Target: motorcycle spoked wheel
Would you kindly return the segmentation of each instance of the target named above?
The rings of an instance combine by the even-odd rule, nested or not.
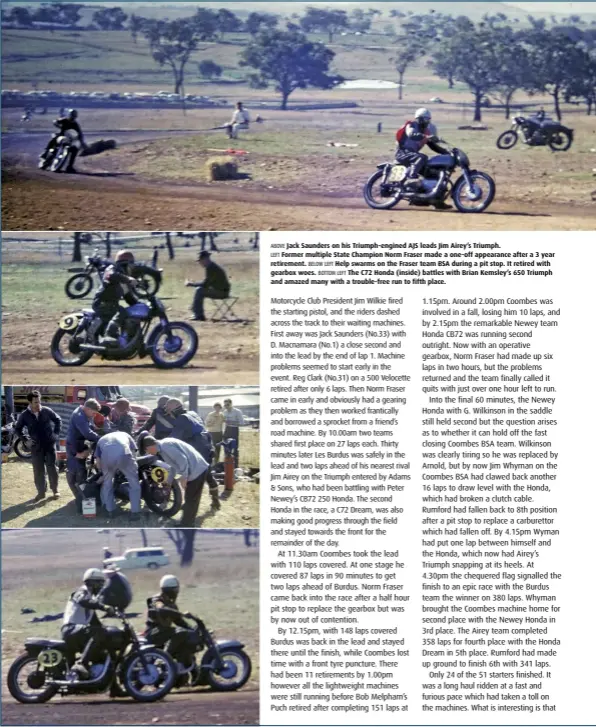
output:
[[[139,653],[133,653],[126,660],[121,669],[120,678],[127,694],[136,701],[143,702],[155,702],[165,697],[172,689],[176,679],[177,671],[175,663],[169,654],[159,648],[143,649],[144,659],[148,666],[147,671],[144,667]],[[149,692],[148,687],[154,690]]]
[[[493,201],[495,194],[496,188],[494,180],[486,173],[472,170],[468,174],[475,189],[470,190],[463,174],[454,184],[451,194],[455,205],[459,212],[466,213],[480,213],[485,211]]]
[[[386,197],[382,192],[382,184],[380,183],[385,174],[385,170],[381,169],[376,171],[367,181],[363,188],[363,196],[368,206],[374,209],[380,209],[385,210],[393,208],[401,199],[401,193]]]
[[[194,356],[197,352],[199,341],[197,332],[190,324],[183,322],[169,322],[167,329],[161,328],[157,334],[151,336],[151,342],[150,355],[157,367],[167,369],[185,366]]]
[[[163,487],[151,481],[146,486],[144,497],[145,502],[150,510],[159,515],[166,517],[174,517],[180,510],[182,506],[182,493],[179,483],[175,482],[170,486]]]
[[[30,446],[25,439],[21,438],[16,438],[14,445],[14,450],[17,457],[22,460],[30,460],[32,457],[32,451]]]
[[[252,667],[250,658],[242,649],[236,648],[224,649],[220,650],[220,656],[224,664],[224,668],[218,672],[214,670],[209,670],[206,679],[209,686],[216,691],[236,691],[246,684],[251,675]]]
[[[497,140],[496,145],[498,149],[507,150],[513,148],[516,144],[518,140],[518,133],[513,130],[507,130],[500,135]]]
[[[57,173],[61,171],[66,167],[71,155],[70,147],[66,145],[62,145],[62,146],[58,148],[48,168],[52,172]]]
[[[73,334],[62,329],[58,329],[53,336],[50,347],[52,357],[60,366],[79,366],[85,364],[93,355],[93,351],[73,350],[76,346],[73,340]]]
[[[27,652],[24,652],[13,662],[8,672],[7,679],[7,685],[10,693],[14,699],[23,704],[40,704],[49,701],[58,691],[58,687],[51,684],[45,685],[45,674],[37,669],[38,659]],[[30,671],[25,677],[21,672],[34,665],[36,667],[35,671]],[[31,691],[27,691],[21,685],[20,680],[24,677],[27,686]]]
[[[548,144],[549,148],[553,151],[567,151],[570,147],[572,143],[572,135],[565,131],[560,131],[553,134],[548,140]]]
[[[69,278],[65,285],[65,292],[68,297],[72,299],[77,299],[87,297],[92,290],[93,284],[92,277],[86,273],[80,273]]]
[[[136,291],[139,298],[148,298],[149,296],[156,295],[160,288],[161,284],[158,274],[146,269],[145,271],[134,276],[139,282]]]

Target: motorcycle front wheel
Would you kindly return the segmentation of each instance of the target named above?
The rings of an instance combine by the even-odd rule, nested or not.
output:
[[[185,366],[196,354],[198,347],[198,334],[192,326],[184,322],[171,322],[166,327],[162,327],[152,338],[152,345],[150,351],[151,356],[157,367],[167,369]]]
[[[16,455],[19,459],[26,460],[30,460],[32,456],[31,447],[27,440],[20,437],[15,440],[14,445],[14,450]]]
[[[222,670],[209,670],[207,676],[207,682],[212,689],[218,691],[234,691],[239,689],[247,682],[250,677],[252,666],[250,658],[242,649],[234,648],[220,650],[220,656],[224,665]]]
[[[68,297],[72,299],[77,299],[86,297],[91,292],[93,285],[93,281],[90,275],[84,273],[80,273],[69,278],[65,285],[65,292]]]
[[[51,354],[54,360],[61,366],[79,366],[85,364],[93,355],[93,351],[76,350],[77,346],[74,342],[72,333],[58,328],[53,337],[51,343]]]
[[[46,684],[45,672],[39,672],[37,658],[25,651],[12,663],[7,676],[7,685],[10,693],[14,699],[23,704],[40,704],[48,701],[58,692],[58,688],[52,684]]]
[[[560,131],[553,134],[548,140],[548,144],[552,151],[567,151],[570,147],[572,143],[572,135],[565,131]]]
[[[374,209],[391,209],[398,203],[401,197],[400,194],[388,196],[384,193],[382,181],[385,175],[385,170],[377,170],[367,181],[363,189],[363,196],[368,206]]]
[[[469,171],[469,177],[471,182],[471,186],[469,186],[464,176],[460,177],[455,184],[452,191],[452,197],[457,210],[463,213],[480,213],[486,210],[492,202],[494,198],[496,189],[494,180],[487,174],[483,172],[473,171]]]
[[[147,489],[144,499],[149,509],[156,514],[166,517],[174,517],[180,510],[182,506],[182,492],[178,482],[174,482],[171,486],[166,485],[162,487],[158,484],[152,483]]]
[[[507,130],[500,135],[497,140],[496,144],[497,148],[504,150],[510,149],[514,147],[518,140],[518,133],[513,130]]]
[[[71,152],[70,147],[66,146],[60,146],[57,150],[51,162],[48,167],[51,172],[57,173],[63,170],[66,166],[69,160]]]
[[[141,702],[154,702],[164,698],[170,692],[174,685],[177,673],[176,666],[170,655],[158,648],[143,649],[144,666],[140,653],[136,652],[129,656],[122,668],[121,679],[126,692],[135,700]]]

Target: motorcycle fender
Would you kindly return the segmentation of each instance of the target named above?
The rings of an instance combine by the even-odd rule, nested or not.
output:
[[[376,168],[379,170],[384,169],[387,165],[387,163],[381,163],[383,164],[378,164]]]
[[[571,140],[573,141],[574,137],[574,130],[572,129],[567,129],[567,131],[569,134]]]

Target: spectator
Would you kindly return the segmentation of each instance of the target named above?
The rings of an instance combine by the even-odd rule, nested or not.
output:
[[[135,457],[138,448],[129,433],[121,431],[116,431],[103,436],[98,442],[95,453],[97,467],[103,475],[103,481],[101,487],[101,500],[108,517],[114,517],[120,513],[115,503],[113,483],[115,474],[119,471],[126,477],[129,488],[129,495],[131,510],[131,519],[138,519],[140,511],[141,488],[138,477],[138,469]]]
[[[202,321],[206,320],[204,313],[204,299],[208,298],[221,300],[229,297],[231,287],[226,274],[222,267],[221,267],[211,260],[210,252],[202,251],[199,255],[198,262],[206,271],[205,279],[200,283],[192,282],[188,280],[185,283],[187,287],[193,287],[197,288],[194,297],[192,308],[193,316],[192,320]]]
[[[86,442],[97,442],[99,438],[91,421],[100,410],[100,406],[96,399],[88,399],[83,405],[78,407],[71,416],[66,439],[67,465],[67,482],[75,499],[78,513],[82,512],[82,499],[79,485],[86,480],[86,474],[85,460],[89,453]]]
[[[218,402],[213,405],[213,409],[207,416],[205,422],[207,430],[210,435],[215,448],[214,459],[214,463],[218,463],[221,447],[221,442],[223,438],[224,420],[224,416],[221,403]]]
[[[239,428],[244,425],[244,418],[241,410],[233,407],[231,398],[224,400],[224,419],[225,425],[223,439],[232,439],[235,441],[234,452],[234,458],[235,468],[239,467]]]
[[[157,455],[173,468],[170,477],[179,476],[181,485],[185,493],[182,516],[180,523],[181,527],[194,528],[206,475],[209,466],[206,460],[190,445],[180,440],[169,437],[159,441],[150,435],[144,438],[144,447],[147,454]]]
[[[225,126],[229,139],[236,139],[238,136],[238,131],[241,129],[249,129],[250,119],[248,112],[244,108],[242,102],[237,102],[235,110],[229,123]]]
[[[156,439],[160,440],[171,435],[171,432],[174,425],[175,418],[166,412],[165,406],[170,397],[166,395],[158,398],[157,407],[152,412],[150,417],[145,424],[137,433],[148,432],[154,427],[154,435]]]
[[[38,502],[45,498],[47,489],[46,472],[53,495],[58,498],[58,475],[56,467],[56,443],[58,442],[61,428],[61,419],[51,408],[42,406],[40,392],[36,390],[26,394],[29,405],[19,416],[15,426],[16,435],[22,436],[25,426],[32,443],[31,452],[35,486],[38,492],[33,501]]]

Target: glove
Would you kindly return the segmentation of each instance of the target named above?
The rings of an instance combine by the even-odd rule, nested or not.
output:
[[[108,617],[114,617],[116,614],[116,610],[111,606],[107,606],[105,612]]]
[[[191,613],[187,611],[188,612],[185,612],[181,615],[185,618],[191,618],[192,614]]]

